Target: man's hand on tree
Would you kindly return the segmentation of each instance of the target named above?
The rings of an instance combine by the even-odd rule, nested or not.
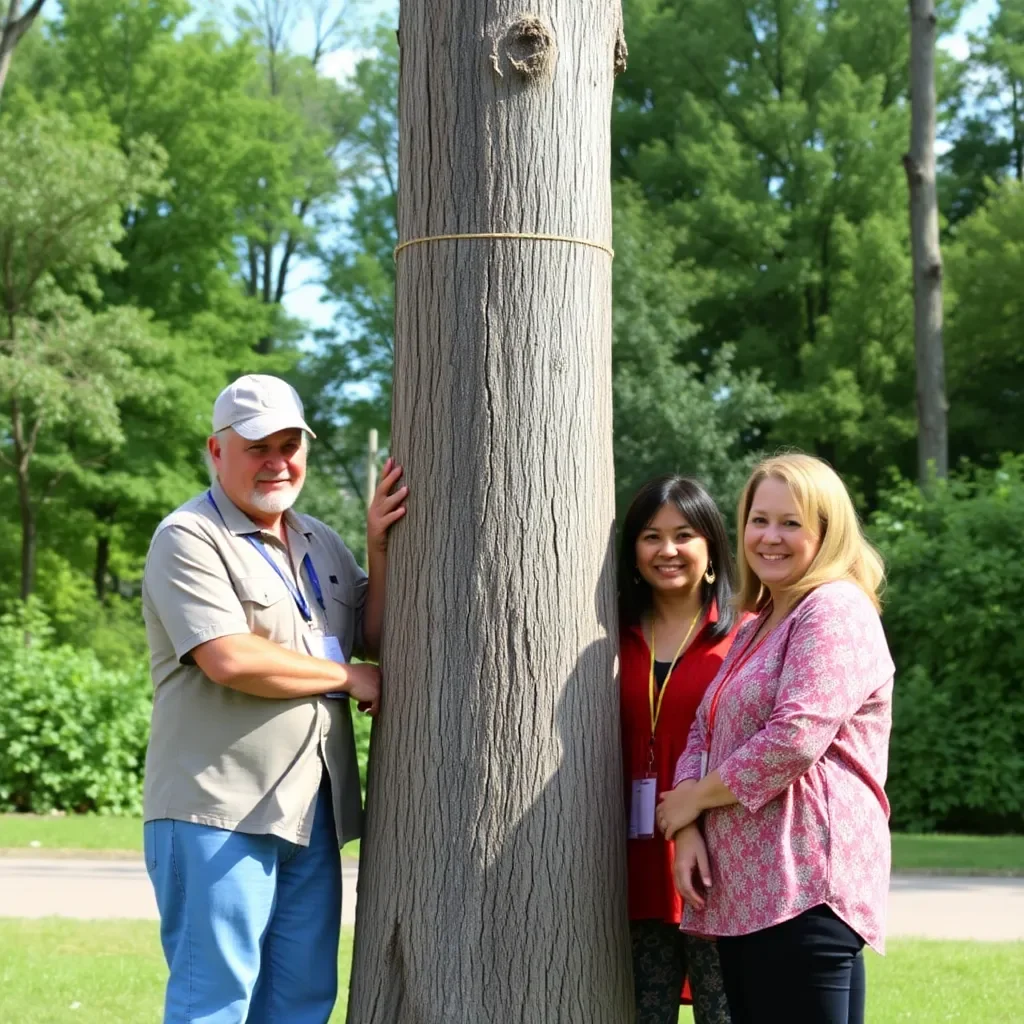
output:
[[[405,500],[408,494],[408,487],[403,485],[391,493],[401,479],[403,471],[389,456],[383,468],[383,473],[368,510],[367,521],[367,545],[369,553],[386,554],[388,537],[388,532],[392,524],[406,514]]]

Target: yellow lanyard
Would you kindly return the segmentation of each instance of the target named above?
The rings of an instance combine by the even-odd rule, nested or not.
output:
[[[665,694],[667,690],[671,676],[704,610],[699,608],[671,663],[656,701],[655,696],[656,685],[655,672],[655,635],[653,618],[651,622],[651,652],[649,676],[649,699],[651,723],[651,756],[653,760],[653,748],[655,732]]]

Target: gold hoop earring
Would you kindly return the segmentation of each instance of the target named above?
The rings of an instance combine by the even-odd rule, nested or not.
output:
[[[717,578],[713,568],[713,565],[709,562],[708,568],[704,575],[705,582],[709,585],[713,585]]]

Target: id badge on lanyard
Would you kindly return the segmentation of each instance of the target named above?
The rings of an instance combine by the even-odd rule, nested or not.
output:
[[[326,635],[318,631],[306,633],[304,639],[308,653],[315,657],[343,664],[347,663],[338,637],[331,635]],[[348,693],[337,691],[323,694],[324,699],[348,699]]]
[[[346,660],[338,637],[331,635],[326,635],[317,631],[306,634],[305,639],[308,653],[315,657],[336,662],[340,664],[346,664]]]
[[[629,839],[649,839],[654,837],[655,812],[657,793],[657,778],[651,774],[640,778],[633,779],[630,806]]]
[[[647,770],[645,775],[632,779],[628,838],[633,839],[653,839],[655,834],[655,814],[658,792],[657,776],[654,770],[655,760],[655,736],[664,698],[673,672],[702,615],[702,610],[698,610],[691,623],[670,664],[659,694],[655,698],[655,642],[653,624],[651,630],[650,661],[648,689],[651,728]]]

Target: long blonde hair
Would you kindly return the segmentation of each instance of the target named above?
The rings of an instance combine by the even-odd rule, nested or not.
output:
[[[744,532],[757,488],[766,478],[774,478],[786,483],[808,530],[817,530],[821,546],[804,575],[789,589],[796,601],[824,583],[846,579],[857,584],[880,612],[880,594],[885,576],[883,559],[865,537],[852,501],[841,478],[825,461],[805,454],[787,453],[765,459],[754,468],[739,501],[737,519],[738,540],[737,563],[739,579],[738,603],[744,611],[757,611],[769,600],[767,590],[750,567],[745,555]]]

